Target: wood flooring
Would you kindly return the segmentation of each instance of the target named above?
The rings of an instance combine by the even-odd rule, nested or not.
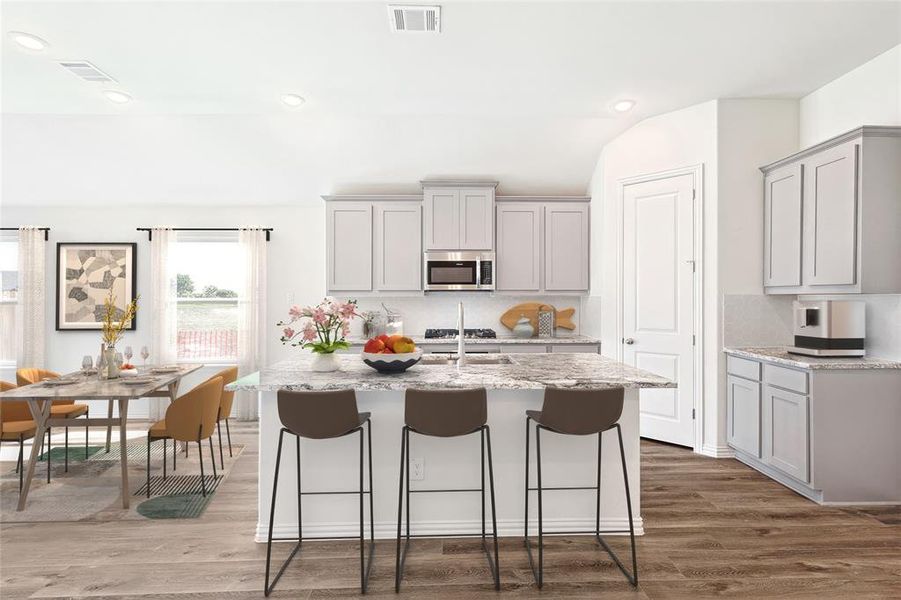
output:
[[[819,507],[734,460],[703,458],[684,449],[646,441],[642,442],[642,501],[646,534],[638,540],[640,586],[632,589],[607,557],[587,537],[551,538],[547,545],[544,589],[534,586],[521,539],[505,538],[500,545],[502,592],[495,592],[478,541],[459,539],[422,539],[413,542],[400,598],[420,599],[521,598],[689,599],[708,598],[814,598],[871,599],[901,598],[901,507]],[[248,446],[204,515],[196,520],[126,521],[0,524],[0,599],[24,598],[82,598],[129,600],[242,600],[262,597],[265,545],[254,543],[257,466],[255,425],[234,423],[233,439]],[[272,597],[309,600],[358,597],[358,546],[352,541],[308,543],[286,572]],[[392,542],[379,542],[371,580],[370,598],[393,598],[394,547]],[[610,537],[611,545],[627,557],[627,537]],[[282,559],[290,547],[277,544],[276,555]]]

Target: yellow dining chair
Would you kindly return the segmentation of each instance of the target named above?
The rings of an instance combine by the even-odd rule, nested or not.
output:
[[[147,497],[150,498],[150,454],[152,441],[163,439],[164,443],[163,479],[166,479],[166,465],[167,439],[187,443],[197,441],[200,463],[202,495],[206,497],[206,483],[203,468],[202,448],[201,441],[205,439],[209,440],[210,457],[213,469],[214,483],[217,477],[212,438],[215,428],[222,393],[223,381],[222,377],[213,377],[174,400],[167,409],[164,419],[153,424],[148,432],[147,447]]]
[[[89,419],[89,406],[85,404],[79,404],[70,399],[61,399],[52,401],[50,418],[58,418],[73,419],[83,415]],[[36,368],[20,368],[16,373],[18,386],[36,384],[46,379],[56,379],[60,377],[58,373],[49,370]],[[65,426],[65,472],[68,472],[68,426]],[[85,458],[87,461],[89,450],[88,446],[89,440],[89,426],[86,422],[85,429]],[[48,426],[48,436],[46,458],[50,461],[50,429]],[[49,480],[49,464],[48,466],[48,482]]]
[[[230,418],[234,399],[234,391],[226,391],[223,387],[216,423],[217,432],[219,441],[220,459],[220,466],[224,470],[224,455],[223,451],[220,421],[224,420],[225,422],[230,459],[233,456],[230,435],[230,431],[228,419]],[[237,379],[238,371],[238,366],[223,369],[211,378],[221,377],[223,381],[223,386],[227,385],[233,382]]]
[[[19,491],[21,492],[23,484],[24,460],[24,440],[34,438],[36,431],[36,424],[26,401],[5,401],[0,403],[0,442],[13,441],[19,441],[19,452],[15,471],[19,474]],[[4,381],[0,381],[0,392],[16,389],[17,385]]]

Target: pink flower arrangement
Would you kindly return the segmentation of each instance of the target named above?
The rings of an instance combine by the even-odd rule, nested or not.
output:
[[[321,303],[315,306],[302,307],[295,305],[288,309],[288,320],[277,323],[282,329],[281,343],[310,349],[315,353],[328,354],[340,349],[346,349],[350,347],[345,339],[349,333],[350,321],[358,315],[356,299],[341,302],[327,296]]]

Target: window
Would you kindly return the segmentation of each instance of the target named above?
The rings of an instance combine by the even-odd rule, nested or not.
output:
[[[17,234],[10,232],[4,232],[0,239],[0,333],[0,364],[14,364],[16,360],[16,328],[15,317],[18,282],[18,247]]]
[[[237,234],[231,235],[218,232],[214,235],[205,235],[199,232],[180,232],[177,242],[173,245],[170,256],[172,271],[177,274],[177,357],[180,361],[237,362],[237,337],[239,313],[239,291],[243,289],[243,264],[237,239]]]

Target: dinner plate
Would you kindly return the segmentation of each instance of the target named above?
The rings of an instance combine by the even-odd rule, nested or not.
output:
[[[81,380],[73,379],[58,379],[48,379],[43,381],[44,386],[55,387],[69,385],[74,384],[79,382]]]
[[[123,378],[121,381],[124,385],[135,386],[151,384],[155,381],[155,378],[149,377],[129,377],[127,378]]]

